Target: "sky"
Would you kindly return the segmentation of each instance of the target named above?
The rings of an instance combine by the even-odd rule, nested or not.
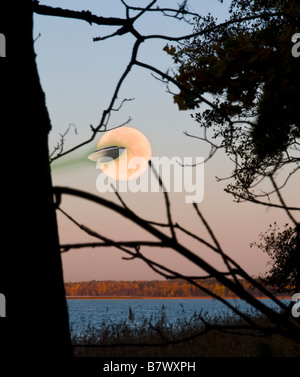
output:
[[[69,128],[65,141],[65,150],[91,138],[91,125],[97,126],[104,110],[108,107],[116,85],[130,59],[134,38],[127,35],[93,43],[93,38],[106,35],[114,31],[113,27],[91,26],[85,21],[34,15],[34,25],[35,47],[38,69],[52,125],[49,141],[50,152],[55,148],[62,134]],[[108,126],[109,130],[131,119],[128,125],[141,131],[148,139],[151,145],[153,157],[207,157],[209,149],[205,143],[185,135],[185,131],[195,135],[201,135],[196,123],[191,117],[192,111],[179,111],[165,85],[153,77],[150,72],[140,67],[134,67],[121,87],[116,106],[125,98],[134,100],[124,103],[120,110],[112,113]],[[249,273],[256,276],[266,271],[267,255],[256,248],[250,248],[250,243],[258,240],[259,233],[265,231],[274,220],[280,225],[289,221],[282,211],[248,203],[236,204],[230,195],[224,192],[227,181],[217,182],[216,177],[227,177],[233,166],[221,150],[215,156],[204,165],[204,197],[199,207],[225,251]],[[125,253],[115,248],[84,248],[63,253],[62,258],[65,281],[102,280],[149,280],[162,278],[140,260],[124,260]],[[89,202],[65,196],[61,207],[79,222],[108,237],[118,240],[150,239],[143,231],[119,215]],[[118,201],[114,192],[101,193],[97,190],[96,183],[99,172],[94,163],[86,158],[94,150],[101,135],[89,144],[52,163],[52,178],[54,186],[66,186],[80,189],[113,201]],[[166,221],[166,212],[162,193],[141,192],[135,193],[128,192],[121,195],[129,207],[145,218],[157,221]],[[94,14],[109,17],[125,17],[124,7],[119,0],[102,1],[92,0],[83,1],[69,0],[65,1],[43,1],[39,3],[77,10],[89,10]],[[210,237],[191,205],[185,202],[185,193],[170,192],[173,219],[210,242]],[[184,35],[192,31],[188,24],[152,13],[143,17],[136,26],[142,34]],[[145,255],[183,274],[198,275],[202,273],[197,267],[184,260],[173,251],[166,249],[142,248]],[[167,41],[154,40],[144,43],[137,58],[164,71],[174,68],[171,58],[162,50]],[[86,234],[58,212],[59,237],[62,244],[97,241]],[[205,0],[197,1],[190,1],[190,10],[204,15],[210,12],[221,21],[226,18],[229,1]],[[180,234],[180,240],[192,250],[214,266],[221,269],[223,265],[212,251]],[[288,203],[294,205],[299,204],[299,178],[295,177],[284,194]],[[172,8],[177,2],[165,0],[157,3]],[[131,1],[130,4],[147,5],[146,1]]]

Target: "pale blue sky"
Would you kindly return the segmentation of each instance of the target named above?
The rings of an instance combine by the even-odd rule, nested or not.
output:
[[[34,35],[42,34],[35,42],[38,67],[53,127],[49,141],[51,150],[71,122],[77,127],[77,136],[72,128],[66,138],[66,149],[90,137],[90,124],[97,127],[103,111],[109,103],[116,84],[129,61],[134,38],[127,35],[93,43],[93,37],[106,35],[113,31],[112,27],[91,26],[83,21],[34,15]],[[163,84],[152,77],[150,72],[135,66],[120,90],[119,101],[125,98],[136,98],[124,105],[121,111],[113,113],[108,128],[121,124],[132,116],[131,125],[144,133],[151,143],[153,156],[206,156],[207,147],[198,141],[184,136],[183,131],[198,132],[197,126],[190,116],[190,112],[180,112]],[[230,171],[230,164],[222,153],[218,154],[205,165],[205,197],[200,206],[225,248],[248,272],[256,274],[265,270],[266,257],[256,250],[249,248],[249,243],[256,240],[259,233],[275,220],[286,218],[274,210],[269,210],[248,204],[236,205],[230,196],[223,193],[224,183],[216,183],[215,176],[223,176]],[[160,278],[140,261],[123,261],[121,252],[112,249],[104,250],[73,250],[63,256],[65,280],[152,279]],[[104,235],[115,237],[121,240],[132,237],[128,227],[117,216],[88,203],[66,199],[65,206],[76,219],[96,230],[102,229]],[[75,159],[73,164],[53,170],[53,184],[82,188],[97,195],[96,178],[99,173],[93,163],[78,164]],[[100,1],[92,0],[87,1],[70,0],[66,1],[41,1],[41,3],[76,10],[88,10],[100,16],[125,17],[124,7],[119,0]],[[153,14],[142,17],[138,26],[142,34],[164,33],[177,36],[191,33],[191,27],[184,23]],[[128,194],[125,199],[141,213],[158,220],[164,218],[162,195]],[[155,40],[144,44],[137,59],[166,71],[172,65],[172,60],[162,49],[166,41]],[[185,204],[181,195],[171,195],[174,205],[173,210],[178,220],[203,236],[208,237],[189,204]],[[220,19],[224,19],[229,1],[225,0],[223,4],[216,0],[192,0],[190,10],[204,15],[209,11]],[[90,239],[58,215],[61,242],[66,243],[78,242]],[[184,273],[193,274],[199,272],[169,252],[150,250],[157,260],[182,268]],[[77,151],[67,159],[84,156],[96,146],[97,138],[90,146]],[[203,248],[198,251],[218,266],[216,258]],[[178,2],[165,0],[157,3],[165,7],[173,7]],[[131,1],[130,4],[146,5],[147,1]],[[114,194],[105,194],[110,199],[114,198]],[[295,189],[291,196],[296,195]]]

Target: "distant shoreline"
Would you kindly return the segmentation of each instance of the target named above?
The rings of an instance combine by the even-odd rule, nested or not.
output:
[[[184,297],[158,297],[138,296],[66,296],[66,299],[101,299],[132,299],[214,299],[214,297],[208,296],[202,296],[192,297],[194,296]],[[225,299],[240,299],[239,297],[227,296],[221,298]],[[278,299],[291,299],[291,296],[281,296],[279,297],[277,296]],[[258,299],[269,299],[269,297],[265,296],[259,296],[254,298]]]

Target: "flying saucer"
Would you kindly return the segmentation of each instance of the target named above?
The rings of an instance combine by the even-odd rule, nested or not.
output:
[[[113,146],[109,146],[107,147],[103,147],[98,149],[87,157],[92,161],[99,162],[103,162],[107,159],[111,159],[115,160],[115,159],[119,158],[126,148],[125,147]]]

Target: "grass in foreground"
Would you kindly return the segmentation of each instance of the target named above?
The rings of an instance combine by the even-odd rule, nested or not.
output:
[[[134,323],[134,313],[130,310],[128,320],[115,324],[101,323],[97,328],[89,326],[83,334],[76,334],[75,329],[71,329],[72,337],[72,344],[78,344],[74,349],[75,356],[80,357],[300,357],[300,345],[277,334],[266,337],[261,337],[250,335],[258,331],[251,330],[239,330],[239,332],[247,332],[249,335],[239,335],[221,332],[215,329],[210,330],[199,337],[194,335],[204,332],[205,326],[200,316],[195,313],[191,318],[185,318],[173,324],[168,323],[164,310],[155,318],[146,319],[140,324]],[[225,320],[218,317],[209,321],[215,325],[236,326],[245,325],[240,318],[230,317]],[[255,321],[261,325],[268,325],[267,319],[256,316]],[[180,339],[189,339],[181,343]]]

